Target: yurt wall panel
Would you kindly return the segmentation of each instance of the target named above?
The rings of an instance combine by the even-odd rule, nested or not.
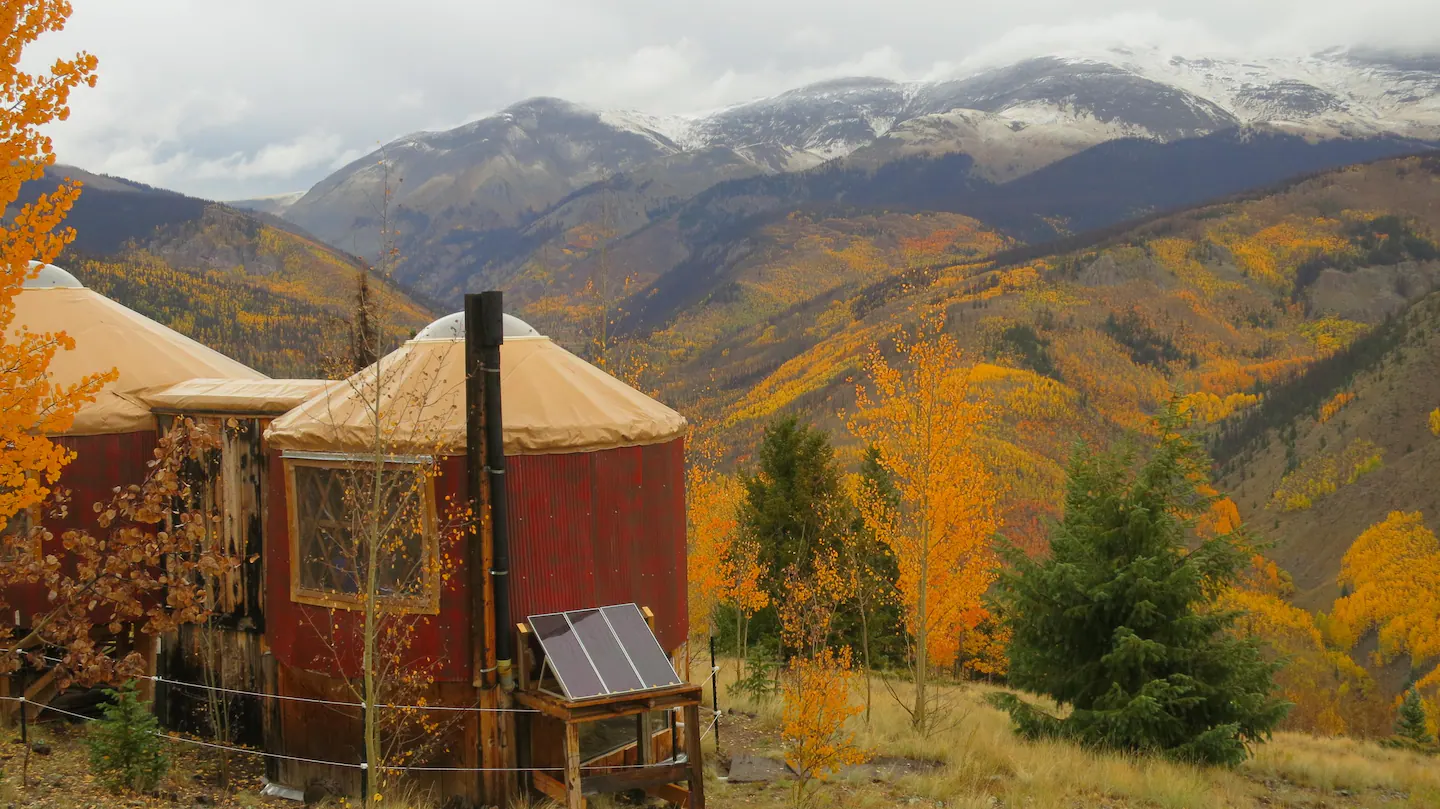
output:
[[[115,487],[142,483],[148,471],[147,463],[152,459],[156,443],[156,433],[142,432],[87,436],[57,437],[51,440],[75,453],[75,458],[62,471],[59,487],[68,491],[69,499],[63,518],[56,518],[45,508],[37,518],[54,537],[42,549],[43,553],[64,557],[62,535],[75,529],[98,533],[94,503],[110,501]],[[7,590],[5,597],[11,608],[19,613],[18,622],[27,626],[31,616],[48,609],[48,599],[40,585],[20,585]]]
[[[511,612],[517,621],[529,615],[628,602],[650,607],[656,615],[656,634],[666,649],[677,649],[687,638],[683,438],[668,443],[564,455],[524,455],[507,457],[507,492],[510,518]]]

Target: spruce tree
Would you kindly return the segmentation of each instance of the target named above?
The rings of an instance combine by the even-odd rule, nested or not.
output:
[[[1234,765],[1246,759],[1249,744],[1267,737],[1290,707],[1272,695],[1274,665],[1264,661],[1256,642],[1228,632],[1237,614],[1213,608],[1215,596],[1238,577],[1247,557],[1236,537],[1197,538],[1188,515],[1201,514],[1211,501],[1198,492],[1196,482],[1206,480],[1208,463],[1196,444],[1180,432],[1184,421],[1172,408],[1160,419],[1161,441],[1138,471],[1132,453],[1078,453],[1070,468],[1063,521],[1052,530],[1050,556],[1034,561],[1013,547],[1008,550],[1011,567],[997,587],[996,604],[1012,626],[1009,681],[1020,688],[1046,695],[1071,711],[1062,718],[1010,694],[998,698],[1025,738],[1066,738],[1092,747],[1156,754],[1194,763]]]
[[[785,598],[785,571],[792,565],[807,573],[818,548],[835,545],[833,510],[845,507],[840,486],[840,474],[828,433],[803,423],[793,414],[778,419],[767,427],[758,454],[758,468],[744,479],[745,493],[741,516],[744,527],[760,542],[759,556],[773,602]]]
[[[1408,690],[1399,708],[1394,728],[1396,735],[1420,745],[1429,745],[1434,743],[1434,738],[1428,730],[1426,712],[1418,690],[1412,685]]]
[[[91,726],[87,742],[90,753],[91,770],[100,780],[116,791],[129,790],[143,794],[156,788],[168,769],[168,761],[158,736],[159,725],[149,703],[140,702],[134,681],[129,681],[118,689],[108,689],[104,692],[110,701],[102,706],[103,717]]]

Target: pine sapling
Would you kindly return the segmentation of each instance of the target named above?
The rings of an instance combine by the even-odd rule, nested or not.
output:
[[[167,771],[169,763],[157,734],[159,725],[148,704],[140,701],[133,680],[118,689],[107,689],[105,693],[110,701],[102,707],[103,717],[93,725],[87,740],[92,773],[114,791],[129,790],[138,793],[148,793],[155,789]]]
[[[1394,730],[1397,736],[1421,746],[1427,746],[1433,744],[1435,740],[1428,730],[1425,708],[1418,689],[1412,686],[1407,692],[1397,712]]]

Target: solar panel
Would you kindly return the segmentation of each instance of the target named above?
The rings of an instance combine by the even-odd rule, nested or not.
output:
[[[550,615],[532,616],[529,621],[544,650],[553,671],[567,697],[571,699],[581,699],[603,695],[606,691],[579,640],[572,632],[564,613]]]
[[[678,685],[681,681],[637,606],[633,603],[605,607],[531,616],[527,619],[544,651],[547,663],[568,700],[576,700],[648,690]]]
[[[632,603],[601,608],[603,613],[646,688],[657,688],[678,685],[681,681],[638,607]]]

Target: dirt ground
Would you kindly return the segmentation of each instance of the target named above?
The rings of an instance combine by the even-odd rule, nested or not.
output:
[[[170,770],[157,791],[151,796],[113,795],[90,772],[87,747],[83,744],[83,728],[64,720],[34,724],[29,730],[33,748],[26,766],[25,748],[16,729],[3,731],[4,744],[0,751],[0,768],[3,772],[0,797],[6,807],[45,809],[97,809],[113,807],[196,806],[242,807],[297,806],[285,800],[260,798],[263,766],[260,756],[230,756],[231,788],[222,788],[220,755],[210,749],[169,741]]]

